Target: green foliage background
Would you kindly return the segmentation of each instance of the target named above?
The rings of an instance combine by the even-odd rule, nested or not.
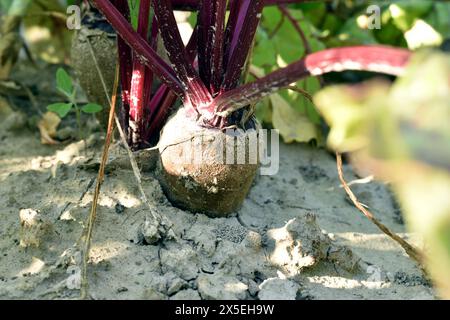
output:
[[[339,1],[296,4],[290,6],[290,13],[299,23],[313,52],[327,48],[364,44],[382,44],[408,48],[414,50],[428,46],[438,46],[450,37],[450,2],[445,1],[409,0],[399,1]],[[263,13],[261,25],[258,31],[252,58],[252,64],[261,76],[303,57],[305,52],[300,36],[288,19],[284,18],[277,7],[266,7]],[[324,140],[320,126],[321,120],[313,104],[300,93],[284,90],[280,95],[292,110],[282,113],[297,119],[307,119],[316,129],[307,128],[307,132],[293,128],[296,124],[283,122],[282,125],[287,125],[291,128],[279,127],[273,116],[273,111],[278,107],[270,97],[257,105],[256,111],[257,117],[267,125],[271,125],[278,129],[286,142],[298,141],[303,142],[314,140],[322,145]],[[367,21],[373,15],[366,10],[372,5],[377,5],[380,9],[381,24],[379,29],[371,29],[367,27]],[[317,78],[310,78],[295,84],[300,88],[306,90],[312,95],[322,88]]]

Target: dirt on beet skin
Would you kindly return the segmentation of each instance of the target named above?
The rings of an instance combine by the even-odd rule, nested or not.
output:
[[[115,142],[110,156],[99,204],[98,218],[95,227],[89,270],[90,296],[95,299],[431,299],[435,294],[419,270],[398,245],[382,234],[347,201],[336,174],[334,159],[323,150],[301,145],[281,145],[280,172],[274,176],[258,176],[241,209],[229,218],[210,218],[202,214],[194,214],[173,207],[164,195],[154,173],[154,166],[145,163],[143,184],[149,199],[172,223],[177,239],[150,246],[143,241],[142,226],[149,218],[147,208],[142,202],[124,149]],[[74,246],[81,234],[91,203],[102,143],[101,133],[90,137],[87,150],[81,142],[53,146],[42,146],[37,132],[23,130],[19,132],[1,131],[0,155],[0,299],[67,299],[79,296],[80,253]],[[406,232],[397,215],[391,195],[383,184],[371,183],[354,185],[354,190],[383,223],[418,245],[420,241]],[[348,179],[357,178],[347,165],[344,170]]]
[[[226,132],[216,129],[208,129],[198,126],[196,120],[186,116],[184,109],[180,109],[174,116],[169,119],[163,130],[158,144],[160,157],[158,164],[157,176],[165,194],[171,202],[181,208],[186,209],[194,213],[204,213],[212,217],[226,217],[239,210],[253,182],[258,169],[258,161],[256,157],[250,161],[250,146],[253,142],[257,145],[257,135],[256,130]],[[243,159],[244,164],[237,164],[239,158]],[[253,139],[249,136],[253,134]],[[258,155],[258,150],[254,153]]]

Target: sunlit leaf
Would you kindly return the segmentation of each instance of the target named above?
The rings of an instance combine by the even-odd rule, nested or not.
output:
[[[409,49],[414,50],[424,46],[439,46],[443,41],[442,37],[434,28],[424,21],[420,19],[417,19],[411,29],[405,32],[405,38],[408,44]]]
[[[450,223],[447,223],[449,224],[443,226],[439,233],[439,237],[441,240],[443,247],[446,249],[449,260],[450,258]]]
[[[367,146],[368,142],[368,138],[364,134],[366,130],[368,113],[364,108],[362,104],[361,97],[356,95],[355,91],[345,86],[332,86],[324,89],[314,96],[314,101],[322,116],[331,127],[327,142],[332,149],[342,152],[354,151]]]
[[[414,24],[417,19],[423,16],[428,13],[431,9],[433,5],[433,1],[401,1],[390,5],[389,9],[395,25],[400,29],[405,32],[411,28]]]
[[[275,128],[279,130],[281,135],[286,143],[297,142],[308,142],[314,139],[319,141],[320,135],[316,126],[304,115],[295,111],[279,94],[273,94],[270,98],[273,112],[272,121]]]

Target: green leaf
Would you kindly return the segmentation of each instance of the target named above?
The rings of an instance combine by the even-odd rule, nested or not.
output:
[[[282,15],[280,11],[275,7],[265,7],[263,10],[263,14],[261,24],[263,28],[269,31],[269,33],[274,30],[282,19]]]
[[[362,44],[369,45],[377,43],[371,30],[363,29],[359,26],[357,21],[357,17],[352,17],[347,20],[339,31],[339,39],[342,43],[342,45],[357,45]]]
[[[443,38],[450,38],[450,19],[448,18],[450,15],[450,3],[435,3],[434,6],[435,6],[434,10],[427,15],[424,19],[426,21],[435,29],[441,34]]]
[[[16,0],[14,1],[6,1],[6,2],[5,6],[8,6],[8,15],[13,15],[22,17],[25,16],[26,12],[28,8],[31,3],[31,0]]]
[[[128,2],[130,10],[130,14],[132,25],[135,30],[137,30],[138,22],[139,9],[140,5],[140,0],[128,0]]]
[[[91,103],[84,105],[81,110],[85,113],[92,114],[100,112],[103,108],[103,107],[97,104]]]
[[[263,100],[257,103],[255,107],[255,114],[257,118],[261,123],[266,124],[271,124],[272,122],[272,110],[269,99],[263,99]]]
[[[2,12],[8,12],[9,7],[11,6],[12,0],[2,0],[4,1],[0,1],[0,8]]]
[[[402,1],[390,5],[389,9],[395,25],[400,29],[405,32],[411,28],[414,24],[416,20],[429,12],[433,6],[433,1],[424,1],[412,2],[409,0],[407,1]]]
[[[328,16],[332,16],[329,14],[327,14],[326,4],[324,3],[297,3],[292,5],[293,8],[300,9],[308,20],[316,27],[320,26],[321,22]]]
[[[335,15],[328,14],[325,17],[321,27],[322,30],[327,32],[327,34],[331,35],[335,35],[339,30],[342,26],[344,22]]]
[[[275,70],[283,67],[303,57],[306,53],[300,34],[288,19],[282,19],[282,15],[279,9],[275,7],[266,7],[264,11],[261,26],[257,33],[255,46],[252,58],[252,70],[255,74],[255,70],[262,71],[261,77]],[[296,141],[305,142],[315,139],[320,144],[322,140],[318,129],[320,122],[320,117],[313,104],[300,93],[290,90],[282,90],[275,96],[258,104],[256,108],[257,117],[267,124],[272,123],[275,128],[279,129],[285,141],[289,142]],[[299,24],[313,52],[325,49],[325,45],[318,39],[319,32],[309,20],[305,18],[302,10],[289,9],[291,15]],[[296,86],[306,91],[312,95],[320,89],[320,82],[315,78],[311,77],[297,82]],[[311,9],[320,9],[322,6],[312,6]],[[289,119],[281,119],[285,116]]]
[[[62,68],[58,68],[56,75],[57,87],[59,90],[68,96],[71,96],[73,92],[73,87],[72,80],[68,73]]]
[[[387,44],[399,47],[399,46],[406,47],[406,43],[402,31],[398,28],[396,26],[391,18],[387,19],[386,18],[386,22],[382,22],[382,28],[373,30],[373,33],[377,41],[383,44]]]
[[[60,118],[64,118],[70,111],[72,108],[72,103],[57,103],[47,106],[47,110],[55,113],[59,115]]]
[[[450,257],[450,224],[447,222],[448,223],[441,227],[441,230],[438,230],[437,235],[438,233],[438,239],[440,240],[443,247],[446,251],[448,257]]]
[[[267,66],[271,69],[276,63],[276,56],[277,54],[275,46],[274,48],[274,43],[268,36],[266,32],[259,28],[256,35],[256,45],[253,51],[252,63],[257,66]]]

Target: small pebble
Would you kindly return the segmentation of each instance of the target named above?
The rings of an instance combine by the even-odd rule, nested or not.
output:
[[[125,206],[121,205],[123,204],[117,203],[115,206],[115,212],[118,214],[123,214],[125,210]]]

